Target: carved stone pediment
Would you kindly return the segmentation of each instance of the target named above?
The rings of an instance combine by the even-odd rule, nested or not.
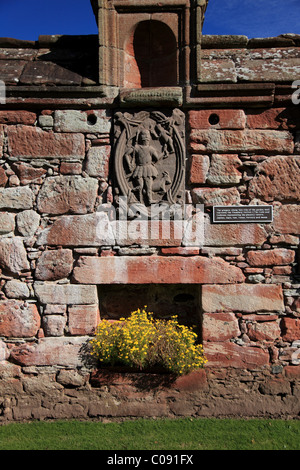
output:
[[[115,113],[114,128],[115,139],[114,154],[115,191],[116,199],[120,196],[126,197],[129,205],[138,203],[148,208],[153,204],[165,203],[171,205],[184,204],[185,160],[184,125],[185,121],[184,114],[178,109],[174,109],[163,112],[158,110],[133,112],[119,112]]]

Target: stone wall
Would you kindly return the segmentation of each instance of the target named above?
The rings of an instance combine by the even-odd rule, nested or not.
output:
[[[189,246],[172,236],[140,241],[129,237],[108,236],[104,228],[115,202],[113,179],[114,118],[121,108],[114,98],[91,98],[91,79],[78,80],[81,96],[70,90],[67,75],[55,76],[65,84],[51,85],[51,68],[44,67],[48,74],[42,75],[33,65],[44,50],[35,46],[2,48],[11,82],[6,109],[0,108],[0,265],[1,271],[0,328],[0,420],[63,418],[161,416],[250,416],[295,417],[299,416],[300,354],[300,278],[299,274],[300,192],[300,125],[299,108],[291,103],[291,83],[299,69],[299,43],[282,45],[279,38],[276,47],[245,46],[243,37],[227,48],[212,45],[211,38],[203,42],[204,89],[199,86],[194,99],[186,100],[180,108],[185,117],[186,163],[185,202],[193,206],[204,204],[204,243],[200,246]],[[204,370],[178,379],[155,374],[131,374],[99,371],[86,354],[86,346],[101,318],[129,315],[130,310],[142,306],[144,301],[160,315],[176,311],[183,322],[197,321],[208,362]],[[257,205],[272,205],[274,212],[273,222],[266,224],[213,224],[211,216],[214,205]],[[268,87],[252,85],[257,81],[270,83]],[[278,70],[278,56],[287,61]],[[223,86],[237,83],[238,89]]]

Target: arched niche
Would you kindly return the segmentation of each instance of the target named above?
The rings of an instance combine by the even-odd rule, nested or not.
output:
[[[178,61],[178,49],[176,37],[170,27],[163,22],[151,19],[139,22],[130,32],[124,46],[124,88],[131,88],[158,87],[176,86],[179,80]]]

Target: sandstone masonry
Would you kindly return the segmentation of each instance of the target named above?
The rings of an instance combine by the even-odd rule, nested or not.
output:
[[[191,246],[177,235],[174,224],[170,234],[165,232],[163,221],[154,223],[154,230],[144,238],[128,220],[125,229],[110,224],[119,195],[115,191],[115,142],[120,137],[116,123],[127,110],[118,98],[116,86],[103,87],[91,57],[99,45],[96,37],[79,38],[41,37],[37,43],[0,40],[0,66],[8,91],[7,102],[0,111],[0,421],[57,418],[164,416],[215,416],[298,417],[300,381],[300,274],[299,263],[300,205],[299,109],[291,102],[292,82],[300,77],[300,37],[291,35],[259,42],[242,37],[203,37],[201,49],[202,79],[194,86],[163,87],[143,95],[140,89],[123,96],[130,109],[137,108],[136,120],[148,109],[167,114],[166,109],[177,110],[174,129],[183,114],[183,131],[187,152],[184,159],[185,178],[183,200],[194,211],[198,204],[203,204],[203,244]],[[115,319],[146,303],[160,317],[176,312],[184,323],[196,322],[208,361],[204,370],[176,379],[158,374],[109,372],[99,369],[87,353],[88,343],[102,318]],[[213,224],[212,209],[216,205],[272,205],[274,217],[271,223],[241,223]],[[74,59],[67,67],[68,56]]]

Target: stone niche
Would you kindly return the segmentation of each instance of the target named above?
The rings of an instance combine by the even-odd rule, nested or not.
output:
[[[147,87],[165,87],[184,86],[190,84],[191,80],[196,82],[200,80],[200,60],[201,34],[204,16],[208,0],[163,0],[159,2],[152,0],[91,0],[99,30],[99,79],[100,85],[112,86],[129,89],[137,89]]]
[[[157,285],[159,284],[148,285],[145,289],[145,285],[104,285],[98,287],[101,315],[101,319],[117,320],[122,317],[128,316],[130,312],[142,307],[147,306],[147,311],[153,312],[156,318],[168,319],[174,315],[178,316],[178,322],[197,329],[197,333],[201,334],[200,285]]]

